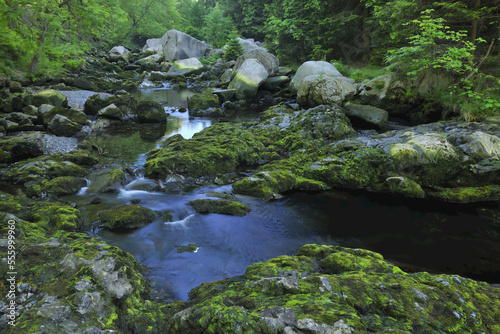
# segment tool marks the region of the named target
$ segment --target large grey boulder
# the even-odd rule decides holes
[[[315,80],[317,78],[336,77],[343,77],[343,75],[330,63],[323,61],[307,61],[300,66],[297,71],[291,82],[290,87],[292,90],[297,91],[305,79],[313,75]]]
[[[382,109],[368,105],[357,104],[350,102],[345,105],[345,111],[347,116],[356,118],[360,119],[365,122],[373,125],[382,130],[387,128],[387,124],[388,116],[388,112]]]
[[[301,106],[310,108],[320,105],[326,105],[341,104],[347,97],[356,94],[357,88],[353,80],[345,77],[332,77],[320,78],[313,75],[305,78],[301,83],[297,92],[297,101]]]
[[[82,129],[82,125],[72,121],[68,118],[59,114],[56,114],[48,126],[48,130],[52,133],[58,136],[70,137],[72,136]]]
[[[277,57],[268,52],[264,48],[259,48],[245,53],[237,58],[235,66],[233,70],[236,72],[247,59],[255,59],[259,61],[264,67],[267,71],[269,76],[273,76],[278,72],[279,68],[279,61]]]
[[[334,65],[324,61],[308,61],[300,66],[290,84],[291,90],[297,93],[297,99],[300,105],[306,107],[313,107],[324,104],[326,105],[341,104],[347,97],[356,93],[357,89],[353,79],[346,78],[336,69]]]
[[[246,59],[235,73],[234,77],[227,88],[236,90],[236,96],[241,99],[250,98],[254,97],[257,93],[257,91],[261,84],[267,79],[269,75],[266,69],[258,60],[254,59]]]
[[[162,43],[162,39],[160,38],[157,38],[153,39],[148,39],[142,50],[143,52],[146,51],[152,51],[157,53],[161,53],[163,52]]]
[[[196,73],[202,70],[204,66],[203,65],[198,59],[199,58],[187,58],[189,59],[184,59],[175,61],[171,68],[169,70],[168,75],[186,75],[194,73]]]
[[[182,59],[204,57],[210,49],[210,45],[202,41],[200,41],[189,35],[173,29],[167,32],[161,39],[163,52],[166,60],[171,62],[173,61]]]
[[[247,39],[237,38],[238,42],[239,41],[243,48],[243,51],[244,53],[249,52],[258,49],[262,49],[262,43],[258,42],[255,42],[254,39]]]
[[[111,60],[116,60],[114,61],[121,60],[128,61],[128,58],[130,54],[129,50],[122,46],[114,46],[109,52],[109,53]]]

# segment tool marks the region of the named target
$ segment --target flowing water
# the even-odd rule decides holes
[[[333,191],[316,194],[293,193],[278,201],[264,202],[248,196],[236,196],[253,209],[246,217],[235,217],[216,214],[197,214],[186,204],[192,200],[207,197],[207,191],[231,192],[231,186],[200,187],[189,190],[173,192],[149,191],[156,183],[141,176],[147,152],[159,146],[162,139],[178,133],[187,138],[211,124],[211,120],[188,117],[188,113],[180,113],[177,109],[185,104],[186,97],[193,92],[158,89],[142,91],[142,98],[168,103],[166,109],[171,115],[166,125],[126,128],[106,132],[98,137],[106,152],[106,163],[117,163],[130,167],[138,176],[117,192],[100,194],[101,203],[89,204],[92,194],[88,194],[85,188],[70,199],[77,203],[88,223],[98,219],[97,212],[119,205],[139,201],[140,205],[166,213],[152,224],[131,232],[97,231],[98,236],[132,254],[151,269],[146,276],[155,288],[157,298],[186,300],[191,289],[202,283],[242,274],[249,264],[285,254],[292,255],[304,243],[317,243],[367,248],[382,253],[386,258],[407,270],[421,270],[459,274],[500,284],[500,228],[491,220],[478,215],[478,210],[498,218],[500,206],[498,202],[481,205],[450,205],[422,200],[405,200],[366,193]],[[180,246],[196,245],[196,252],[178,252]],[[245,114],[244,119],[257,116]]]

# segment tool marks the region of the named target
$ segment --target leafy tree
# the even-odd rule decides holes
[[[210,11],[205,18],[205,26],[203,29],[204,36],[207,42],[213,46],[217,48],[224,46],[228,39],[230,34],[234,27],[233,23],[230,17],[226,16],[220,5],[217,3]]]

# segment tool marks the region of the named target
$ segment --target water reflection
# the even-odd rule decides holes
[[[187,99],[196,93],[191,90],[187,89],[177,90],[161,88],[149,88],[147,89],[141,89],[136,92],[132,94],[136,99],[141,100],[155,101],[161,104],[167,104],[171,107],[183,107],[187,108]]]

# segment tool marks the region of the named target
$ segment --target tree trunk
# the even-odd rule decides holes
[[[478,30],[479,20],[478,18],[474,18],[471,29],[471,40],[475,45],[478,35]],[[474,8],[474,12],[475,12],[479,11],[481,3],[481,0],[475,0]]]
[[[371,49],[370,50],[371,37],[371,33],[368,21],[370,18],[370,10],[366,5],[363,9],[363,20],[361,32],[362,46],[361,45],[363,57],[364,58],[362,59],[366,61],[370,59],[370,55]]]

